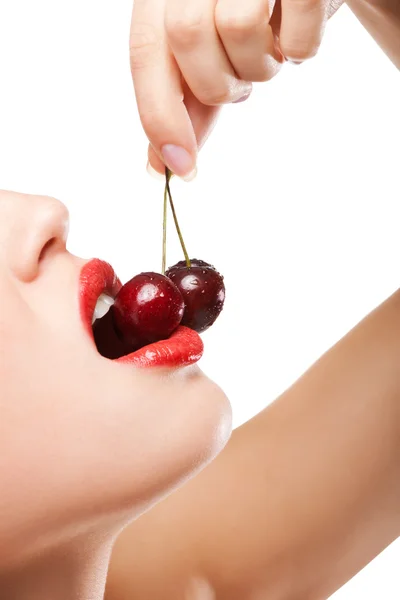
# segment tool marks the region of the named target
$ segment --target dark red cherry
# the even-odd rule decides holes
[[[198,332],[202,332],[209,328],[215,321],[222,310],[225,298],[225,288],[223,278],[210,264],[198,259],[192,259],[190,268],[188,268],[185,261],[181,261],[167,270],[166,274],[174,283],[180,291],[183,297],[185,305],[185,312],[181,323],[186,326]]]
[[[115,327],[125,344],[129,344],[133,348],[138,348],[157,341],[168,338],[181,322],[184,311],[184,304],[182,296],[176,285],[168,277],[152,272],[146,272],[135,276],[121,288],[115,300],[112,311]]]

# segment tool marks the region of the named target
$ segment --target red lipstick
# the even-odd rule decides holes
[[[81,315],[86,329],[93,339],[92,324],[92,319],[97,301],[101,293],[105,293],[114,298],[118,293],[122,285],[120,281],[117,277],[112,266],[108,263],[97,259],[93,259],[84,265],[81,271],[79,286],[79,298]]]
[[[168,339],[157,342],[144,347],[132,353],[117,359],[116,362],[127,364],[132,364],[139,367],[152,367],[156,366],[163,367],[179,367],[188,366],[197,362],[202,356],[204,347],[200,336],[193,330],[186,327],[180,326]]]
[[[157,367],[176,368],[190,365],[195,363],[202,357],[204,345],[201,339],[196,332],[186,327],[181,326],[167,339],[146,346],[134,352],[116,359],[114,361],[123,364],[130,364],[137,367]],[[98,298],[103,293],[115,298],[122,286],[111,265],[98,259],[94,259],[84,265],[80,277],[79,292],[80,310],[84,326],[93,341],[92,319]]]

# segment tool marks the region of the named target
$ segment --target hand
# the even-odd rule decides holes
[[[219,0],[135,0],[132,21],[130,41],[131,67],[141,121],[150,142],[149,161],[154,169],[163,173],[165,164],[177,175],[190,180],[195,174],[197,152],[211,132],[221,105],[245,100],[251,94],[252,82],[267,81],[277,74],[286,58],[296,62],[312,57],[318,50],[327,18],[339,7],[343,0],[297,0]]]

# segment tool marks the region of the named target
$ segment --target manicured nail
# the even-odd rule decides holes
[[[250,90],[246,92],[245,93],[242,97],[232,102],[234,104],[241,103],[245,101],[249,98],[251,94],[251,90]]]
[[[165,176],[161,174],[153,168],[149,161],[147,164],[147,165],[146,169],[149,175],[153,178],[162,181],[160,180],[164,181],[165,177]]]
[[[196,174],[194,160],[187,150],[185,148],[171,144],[165,144],[161,149],[161,153],[164,161],[168,168],[176,175],[187,181],[192,180]]]
[[[192,170],[192,172],[187,175],[183,177],[182,176],[183,181],[187,182],[191,182],[192,181],[196,178],[197,174],[197,167],[194,167],[196,168]]]
[[[299,65],[303,63],[303,61],[302,60],[287,58],[289,57],[285,57],[287,62],[294,65]]]

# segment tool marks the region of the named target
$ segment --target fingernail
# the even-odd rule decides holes
[[[192,172],[187,175],[183,177],[182,176],[183,181],[188,182],[190,182],[194,180],[197,175],[197,168],[196,168],[192,170]]]
[[[146,168],[147,171],[149,175],[155,179],[160,180],[164,180],[164,175],[161,174],[157,171],[151,166],[150,162],[148,162]]]
[[[245,101],[249,98],[251,94],[251,90],[246,92],[245,93],[243,96],[236,100],[232,102],[234,104],[241,103]]]
[[[164,161],[168,168],[176,175],[187,181],[191,181],[196,175],[196,170],[193,158],[185,148],[171,144],[165,144],[161,149],[161,153]]]
[[[285,57],[286,61],[290,63],[291,64],[295,65],[299,65],[303,63],[303,61],[302,60],[287,58],[289,57]]]

